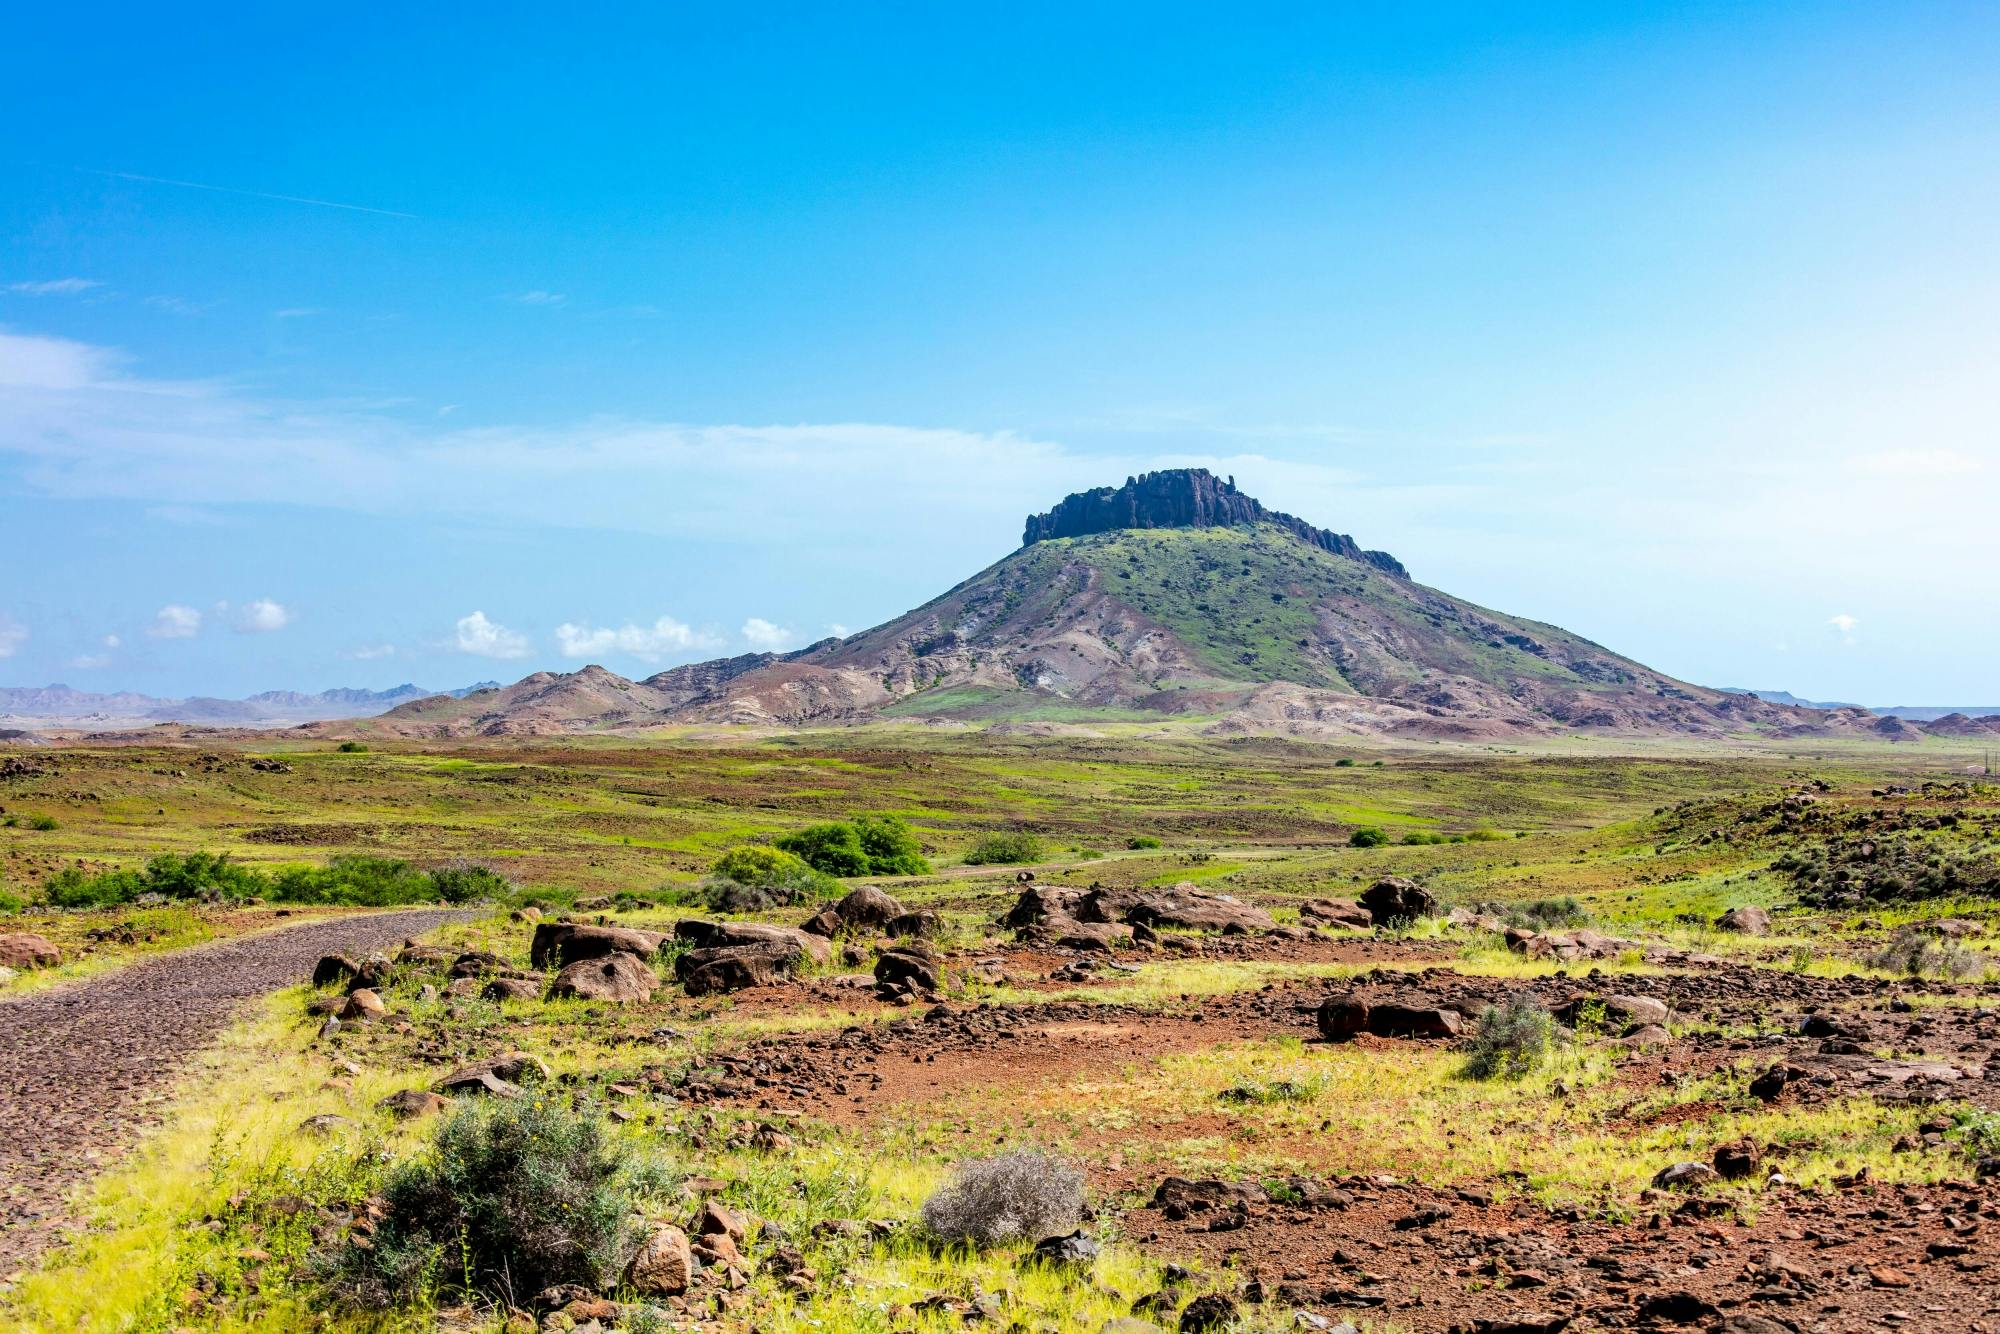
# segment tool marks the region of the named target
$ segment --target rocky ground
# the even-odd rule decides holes
[[[175,953],[53,990],[0,1003],[0,1225],[0,1273],[31,1259],[63,1222],[68,1192],[137,1132],[187,1057],[208,1045],[248,999],[306,978],[322,955],[342,949],[367,953],[461,915],[440,909],[382,913],[307,924]]]

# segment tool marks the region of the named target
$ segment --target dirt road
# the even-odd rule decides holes
[[[327,952],[366,954],[463,915],[439,908],[342,917],[191,948],[56,989],[0,1003],[0,1278],[13,1272],[49,1242],[73,1186],[99,1166],[98,1156],[125,1146],[153,1115],[155,1099],[190,1056],[211,1042],[246,1001],[308,977],[315,962]]]

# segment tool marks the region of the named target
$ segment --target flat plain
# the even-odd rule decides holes
[[[1412,1330],[1980,1328],[1989,1323],[2000,1099],[1987,896],[2000,804],[1969,752],[1937,742],[1800,749],[1400,746],[1177,738],[1106,725],[1091,735],[1027,736],[912,726],[766,735],[680,732],[639,739],[374,743],[358,753],[271,737],[24,749],[0,785],[0,883],[24,904],[0,929],[43,936],[64,961],[18,972],[0,996],[104,985],[146,956],[353,909],[197,901],[58,911],[35,902],[49,879],[203,851],[265,869],[359,856],[493,867],[514,889],[399,951],[367,979],[383,1010],[329,1025],[357,978],[280,988],[103,1099],[144,1097],[143,1121],[78,1178],[63,1229],[30,1218],[2,1311],[19,1329],[444,1328],[1008,1329],[1281,1328]],[[388,1301],[351,1279],[385,1221],[390,1175],[436,1151],[438,1116],[397,1117],[380,1104],[485,1059],[526,1052],[548,1070],[523,1096],[589,1118],[619,1153],[646,1164],[629,1198],[647,1221],[693,1238],[696,1264],[677,1292],[622,1271],[591,1290],[511,1291],[447,1264]],[[916,924],[891,939],[879,920],[838,922],[824,954],[737,989],[683,985],[706,923],[800,926],[822,902],[718,910],[709,869],[727,850],[867,813],[907,820],[933,872],[844,882],[885,890]],[[1031,1235],[991,1247],[938,1246],[918,1210],[962,1162],[1038,1149],[1082,1173],[1091,1255],[1034,1264]],[[531,950],[537,918],[666,934],[646,997],[562,999]],[[1494,1078],[1471,1073],[1481,1036],[1511,1004],[1555,1019],[1536,1049]],[[1383,882],[1421,890],[1423,910],[1355,917],[1353,904]],[[990,835],[1027,836],[1027,861],[966,864]],[[739,1224],[726,1247],[706,1245],[710,1201]],[[929,971],[898,973],[884,961],[914,950]],[[453,1095],[474,1116],[500,1099]]]

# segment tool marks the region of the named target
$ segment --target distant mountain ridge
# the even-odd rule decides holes
[[[273,690],[238,699],[208,697],[162,698],[135,692],[100,693],[80,691],[61,683],[42,687],[0,687],[0,717],[46,721],[100,721],[105,720],[204,723],[240,723],[301,722],[375,716],[408,702],[440,693],[407,683],[386,689],[335,688],[315,693]],[[498,686],[494,681],[442,693],[455,697]]]
[[[1877,716],[1898,718],[1915,722],[1931,722],[1955,716],[1975,718],[2000,716],[2000,705],[1974,706],[1863,706],[1850,703],[1819,701],[1802,698],[1785,691],[1723,688],[1726,693],[1750,695],[1771,702],[1818,710],[1864,709]]]
[[[784,654],[753,654],[681,666],[633,681],[595,665],[570,673],[539,672],[501,689],[405,702],[359,729],[429,737],[635,731],[667,725],[825,726],[888,720],[1062,731],[1101,720],[1174,722],[1213,735],[1390,736],[1472,739],[1572,734],[1653,734],[1703,737],[1841,735],[1917,740],[1927,733],[1915,724],[1854,709],[1813,710],[1680,682],[1561,628],[1480,607],[1414,581],[1398,559],[1263,505],[1205,469],[1171,469],[1073,495],[1025,522],[1022,547],[916,609],[863,632]],[[2000,720],[1960,719],[1939,730],[1955,735],[2000,735]]]

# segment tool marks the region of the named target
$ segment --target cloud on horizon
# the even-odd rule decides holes
[[[711,632],[697,630],[664,614],[650,626],[642,626],[629,622],[618,628],[594,628],[586,624],[565,623],[557,626],[555,632],[560,651],[564,656],[575,659],[625,655],[650,664],[699,650],[719,648],[723,640]]]
[[[531,651],[530,642],[526,636],[488,619],[482,611],[476,610],[456,621],[454,643],[457,652],[496,659],[509,660],[527,657]]]
[[[152,625],[147,632],[151,637],[159,639],[188,639],[198,635],[203,623],[203,613],[196,609],[182,604],[169,604],[159,609]]]

